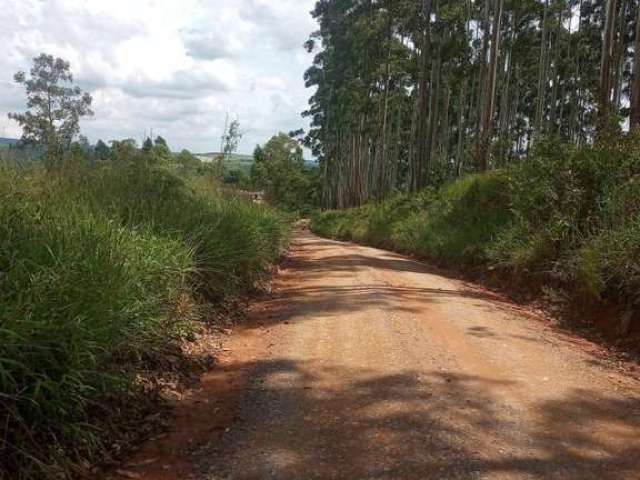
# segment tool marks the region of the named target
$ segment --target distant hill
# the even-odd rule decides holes
[[[242,154],[231,154],[230,158],[227,162],[227,168],[231,170],[237,169],[242,170],[249,171],[254,161],[252,155]],[[206,153],[199,153],[194,155],[203,162],[208,163],[212,162],[212,161],[221,154],[217,152],[210,152]],[[312,168],[318,165],[316,161],[312,160],[305,160],[305,164],[308,168]]]
[[[7,147],[17,144],[21,140],[16,139],[0,137],[0,148]]]
[[[253,158],[251,155],[237,154],[231,154],[226,163],[226,168],[229,170],[241,170],[249,174],[253,162]],[[196,157],[205,163],[210,163],[222,154],[216,152],[195,154]]]
[[[237,154],[230,154],[230,162],[233,163],[249,163],[249,164],[253,163],[253,155]],[[211,162],[217,157],[221,155],[219,152],[208,152],[206,153],[200,153],[194,154],[204,162]]]

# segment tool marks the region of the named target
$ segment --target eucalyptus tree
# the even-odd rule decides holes
[[[498,63],[498,57],[500,46],[500,37],[504,0],[495,0],[495,5],[493,15],[493,23],[491,37],[491,42],[490,57],[487,72],[487,79],[484,94],[485,101],[480,126],[480,132],[478,142],[478,170],[483,171],[487,170],[488,166],[489,145],[492,137],[492,123],[494,112],[496,83],[496,79]]]
[[[22,113],[9,113],[9,118],[17,121],[22,129],[22,140],[26,143],[34,144],[43,148],[45,152],[45,161],[47,168],[53,168],[70,148],[74,139],[80,132],[79,122],[81,117],[94,114],[91,109],[92,97],[74,84],[69,62],[44,53],[33,59],[33,65],[28,75],[22,71],[15,74],[14,78],[17,83],[24,86],[27,98],[27,111]]]
[[[631,109],[630,110],[630,127],[633,129],[640,127],[640,8],[638,8],[636,13],[635,26],[634,54],[633,67],[632,84],[630,92]]]
[[[214,160],[213,171],[215,176],[224,177],[226,173],[226,167],[230,160],[233,154],[237,151],[239,142],[242,136],[239,119],[235,119],[230,122],[228,113],[225,118],[225,122],[223,132],[221,136],[220,151]]]
[[[599,119],[600,127],[604,129],[609,127],[612,107],[612,101],[611,97],[612,91],[612,65],[614,46],[615,24],[617,15],[616,10],[617,0],[606,0],[606,8],[605,25],[603,37],[603,43],[600,70],[600,87],[599,110]]]
[[[550,136],[578,145],[596,141],[596,131],[604,122],[623,127],[628,120],[633,127],[640,123],[639,27],[640,0],[319,0],[312,14],[320,25],[305,47],[316,55],[305,75],[306,85],[315,88],[306,114],[312,124],[304,140],[321,162],[323,204],[336,208],[357,205],[397,189],[420,190],[449,176],[493,168],[511,161],[523,161],[537,140]]]
[[[431,106],[430,94],[431,80],[431,34],[432,0],[423,0],[420,15],[420,28],[419,37],[420,43],[416,45],[419,49],[419,73],[417,83],[417,95],[415,116],[416,120],[415,133],[415,144],[413,152],[411,185],[412,189],[417,190],[423,188],[425,172],[429,165],[430,159],[430,135],[428,135],[429,123],[429,113]]]

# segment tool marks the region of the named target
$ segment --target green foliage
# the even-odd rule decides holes
[[[354,206],[387,196],[397,189],[416,190],[440,184],[444,174],[504,167],[528,157],[534,145],[547,135],[574,145],[591,144],[628,124],[636,125],[640,106],[636,101],[640,96],[639,68],[640,35],[633,35],[640,20],[638,0],[615,1],[593,0],[498,0],[394,1],[318,0],[311,14],[320,25],[304,45],[314,58],[305,75],[306,86],[312,88],[306,113],[310,128],[304,134],[305,142],[322,165],[322,205],[333,209]]]
[[[640,304],[640,266],[638,260],[640,256],[640,218],[623,227],[604,231],[588,241],[577,251],[574,262],[576,286],[584,299],[592,302],[607,299],[619,301],[623,306],[636,307]]]
[[[547,285],[565,292],[564,296],[580,302],[610,301],[628,309],[640,307],[640,153],[638,137],[624,135],[610,143],[592,147],[574,148],[551,142],[541,144],[528,160],[519,165],[482,175],[472,175],[446,185],[442,189],[412,195],[401,194],[384,201],[349,210],[319,212],[312,218],[312,227],[316,232],[335,238],[353,240],[415,254],[441,265],[494,273],[514,285]]]
[[[498,171],[485,175],[471,175],[446,186],[433,196],[427,207],[426,216],[419,213],[411,214],[406,225],[397,233],[397,240],[405,251],[413,251],[433,261],[457,267],[470,267],[486,261],[486,247],[510,220],[508,198],[505,194],[507,183],[505,176]]]
[[[317,204],[317,180],[313,171],[309,171],[304,163],[303,152],[298,142],[282,132],[281,133],[271,138],[264,146],[257,146],[254,153],[254,162],[251,169],[251,178],[255,187],[264,190],[269,201],[278,206],[289,211],[307,212]]]
[[[573,252],[605,231],[614,230],[624,223],[619,219],[637,213],[639,207],[632,201],[633,195],[624,195],[625,188],[630,188],[630,182],[640,170],[640,158],[638,154],[637,140],[632,135],[617,138],[615,143],[584,148],[567,147],[553,143],[543,144],[530,159],[517,168],[510,169],[510,193],[514,222],[503,233],[491,249],[491,257],[496,266],[510,269],[516,274],[523,272],[548,280],[564,283],[573,281]]]
[[[154,145],[152,140],[150,140],[152,139],[148,137],[144,140],[143,144],[142,149],[144,152],[150,152],[152,149]]]
[[[115,159],[90,169],[85,163],[65,163],[65,169],[49,175],[38,169],[26,173],[4,168],[0,172],[0,400],[3,421],[0,430],[0,478],[57,478],[66,476],[81,462],[94,459],[103,452],[105,437],[123,429],[118,417],[136,406],[147,393],[136,375],[158,363],[155,359],[170,343],[188,333],[203,301],[216,303],[250,288],[267,273],[269,264],[278,257],[285,231],[282,219],[270,210],[239,199],[223,197],[207,177],[179,178],[170,166],[151,160],[125,143],[116,145]],[[192,307],[185,313],[185,298]]]
[[[187,150],[183,150],[176,156],[175,160],[178,165],[180,170],[183,175],[190,176],[196,174],[200,170],[202,163],[201,161]]]
[[[18,122],[23,132],[22,138],[25,142],[40,146],[45,149],[45,161],[47,168],[55,167],[55,161],[61,158],[63,153],[69,149],[73,140],[79,133],[79,121],[81,117],[94,114],[91,109],[92,97],[74,84],[69,62],[43,53],[34,59],[29,75],[21,71],[15,74],[14,78],[17,83],[24,86],[29,110],[23,113],[10,113],[9,118]]]
[[[153,142],[154,145],[157,146],[161,146],[166,148],[169,149],[167,141],[161,136],[157,136]]]
[[[237,169],[231,169],[227,168],[227,172],[225,176],[224,183],[226,184],[233,185],[241,189],[248,190],[252,189],[253,187],[250,176],[245,170],[239,168]]]
[[[508,200],[505,194],[506,176],[496,172],[488,175],[474,175],[446,185],[439,191],[425,191],[417,195],[401,194],[384,201],[345,211],[331,211],[318,214],[313,218],[312,229],[336,238],[350,239],[409,253],[415,253],[436,263],[459,267],[474,265],[486,258],[485,245],[490,242],[510,219]]]
[[[108,146],[100,139],[96,144],[94,150],[94,155],[97,160],[102,161],[108,160],[110,158],[111,152]]]

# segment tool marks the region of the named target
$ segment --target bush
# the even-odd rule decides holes
[[[437,192],[426,191],[416,195],[400,194],[381,202],[346,211],[319,212],[312,218],[312,227],[316,232],[335,238],[359,241],[367,244],[394,249],[406,253],[413,253],[437,263],[453,266],[462,266],[475,264],[485,257],[484,248],[509,220],[508,199],[505,189],[506,177],[498,172],[483,176],[474,175],[447,185]]]
[[[267,271],[269,264],[277,258],[285,236],[284,224],[279,216],[265,208],[239,200],[222,197],[202,180],[198,183],[180,179],[163,168],[141,162],[113,162],[96,168],[46,174],[38,170],[22,173],[7,169],[0,170],[0,409],[3,418],[0,428],[0,478],[64,478],[81,463],[103,454],[105,438],[123,428],[116,417],[139,404],[145,389],[135,375],[154,364],[154,360],[170,343],[190,332],[192,315],[179,311],[187,297],[215,303],[252,287]]]
[[[640,302],[640,177],[634,176],[628,181],[613,189],[612,194],[607,197],[602,208],[602,220],[599,228],[594,235],[586,239],[577,251],[572,265],[576,286],[584,296],[586,300],[597,301],[604,299],[611,299],[630,309],[639,308]]]

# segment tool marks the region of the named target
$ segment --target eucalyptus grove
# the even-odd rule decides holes
[[[312,14],[320,26],[305,45],[316,56],[305,76],[307,86],[315,89],[306,112],[312,123],[304,141],[320,159],[323,178],[323,205],[330,207],[347,207],[385,196],[393,189],[418,190],[469,170],[484,170],[525,159],[535,143],[549,137],[580,145],[595,142],[598,133],[640,125],[639,34],[640,27],[639,0],[318,0]]]

